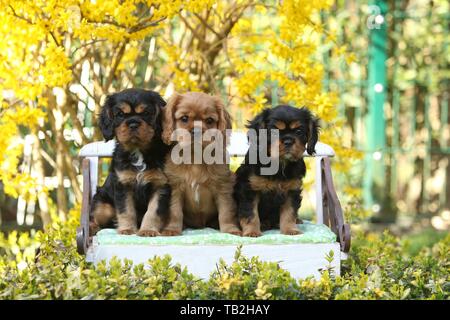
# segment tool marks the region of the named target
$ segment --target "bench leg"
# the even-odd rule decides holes
[[[323,204],[322,183],[322,167],[321,162],[323,157],[315,157],[315,181],[316,203],[316,216],[317,224],[322,224],[324,223],[323,218]]]
[[[85,254],[87,250],[89,243],[90,237],[89,230],[91,197],[91,171],[90,160],[85,158],[82,162],[83,188],[81,213],[80,220],[80,227],[77,228],[76,236],[77,248],[78,253]]]

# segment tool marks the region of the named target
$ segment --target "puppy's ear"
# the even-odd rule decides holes
[[[269,116],[271,112],[271,110],[270,108],[266,108],[261,112],[254,118],[248,123],[247,128],[252,129],[258,130],[259,129],[266,129],[266,123]]]
[[[319,124],[319,119],[317,118],[308,110],[310,117],[308,125],[308,136],[307,149],[307,153],[312,156],[314,152],[315,154],[315,148],[317,141],[318,143],[320,125]]]
[[[222,131],[220,132],[225,132],[226,129],[232,129],[232,120],[231,116],[227,110],[221,98],[214,96],[213,99],[214,99],[216,108],[219,114],[218,126],[218,130]]]
[[[169,100],[163,109],[162,116],[162,139],[165,144],[172,145],[171,136],[175,129],[175,121],[174,114],[178,105],[182,98],[182,95],[178,94],[179,93],[174,93]]]
[[[159,107],[161,108],[165,107],[167,103],[166,102],[158,93],[156,96],[156,100]]]
[[[158,135],[161,135],[162,131],[162,115],[164,111],[164,107],[166,106],[166,102],[165,101],[158,93],[153,91],[149,91],[152,97],[152,101],[155,106],[155,114],[154,121],[152,124]]]
[[[99,127],[103,135],[105,140],[108,141],[114,138],[113,112],[114,100],[115,99],[114,94],[113,95],[107,96],[104,104],[101,111],[99,119]]]

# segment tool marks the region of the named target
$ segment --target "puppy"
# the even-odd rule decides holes
[[[167,216],[170,203],[170,188],[166,177],[163,172],[164,160],[169,148],[161,141],[161,118],[162,110],[166,103],[157,92],[140,89],[129,89],[108,96],[102,109],[99,120],[99,126],[106,141],[116,138],[116,143],[109,174],[103,186],[99,187],[93,199],[92,212],[95,224],[99,227],[112,227],[117,222],[118,234],[137,234],[141,236],[157,236]]]
[[[280,228],[281,234],[292,235],[301,234],[297,227],[297,212],[301,204],[302,180],[306,173],[306,169],[303,157],[305,149],[311,156],[315,151],[315,146],[318,140],[318,121],[307,108],[296,108],[286,105],[281,105],[271,109],[265,109],[249,123],[248,128],[256,130],[257,135],[260,129],[268,129],[267,141],[264,136],[255,140],[250,139],[250,147],[243,163],[236,172],[236,182],[233,195],[238,207],[238,216],[244,236],[257,237],[261,235],[261,229]],[[255,161],[251,161],[250,153],[253,149],[258,151],[266,146],[271,160],[279,160],[279,166],[275,173],[268,175],[263,174],[263,168],[267,168],[269,164],[263,164],[258,156]],[[279,138],[274,141],[270,141],[270,129],[278,130]]]
[[[222,102],[219,98],[203,93],[190,92],[183,94],[175,93],[168,102],[163,114],[163,141],[171,146],[172,152],[167,157],[164,171],[168,177],[172,192],[170,211],[170,218],[165,231],[174,235],[181,233],[183,226],[195,228],[212,227],[219,227],[220,231],[237,235],[241,234],[236,214],[235,204],[232,197],[233,187],[233,177],[223,156],[226,152],[226,130],[231,128],[231,119]],[[202,160],[195,162],[195,157],[211,146],[217,147],[216,154],[222,153],[220,160],[209,164]],[[196,141],[196,137],[202,137],[213,131],[225,139],[209,141]],[[183,157],[188,156],[191,161],[175,161],[172,155],[176,156],[176,150],[184,147],[182,151]]]

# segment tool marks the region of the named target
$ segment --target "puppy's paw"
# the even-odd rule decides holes
[[[231,231],[227,231],[227,233],[238,236],[242,236],[242,231],[238,230],[229,230]]]
[[[155,230],[138,230],[140,231],[136,234],[139,236],[144,237],[154,237],[162,235],[157,231]]]
[[[298,235],[303,233],[299,230],[295,228],[296,229],[292,228],[294,229],[282,230],[281,232],[282,234],[287,235]]]
[[[100,229],[99,225],[96,222],[92,221],[89,224],[89,234],[91,235],[95,235]]]
[[[248,237],[259,237],[263,234],[259,231],[252,230],[250,231],[245,231],[243,234],[243,236]]]
[[[242,236],[242,232],[238,227],[234,226],[228,226],[220,228],[220,232],[225,233],[226,233],[238,236]]]
[[[136,234],[136,230],[132,229],[121,229],[117,230],[117,233],[123,235],[132,235]]]
[[[161,234],[164,236],[176,236],[181,235],[181,231],[177,230],[171,230],[165,229],[167,230],[162,230]]]

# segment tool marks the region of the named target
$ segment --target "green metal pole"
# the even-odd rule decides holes
[[[400,141],[399,139],[400,135],[400,98],[401,94],[399,89],[395,84],[391,82],[392,98],[392,107],[393,111],[392,122],[392,129],[393,131],[391,147],[392,152],[390,156],[391,156],[390,168],[390,197],[397,198],[398,168],[397,169]],[[397,79],[398,75],[399,63],[398,59],[400,50],[398,46],[394,49],[394,57],[395,61],[394,63],[393,70],[392,79]],[[394,9],[394,15],[393,19],[395,33],[400,35],[401,31],[402,23],[395,22],[395,12],[399,10],[397,5],[398,1],[395,1],[393,11]]]
[[[372,10],[373,16],[369,17],[367,27],[371,29],[370,34],[368,83],[367,91],[369,104],[366,119],[366,134],[367,148],[368,152],[365,159],[366,169],[364,180],[364,199],[366,207],[376,212],[382,210],[384,191],[386,187],[385,180],[384,154],[386,143],[385,124],[384,105],[386,98],[386,83],[387,37],[386,18],[387,8],[387,1],[383,0],[376,0],[372,2]]]

